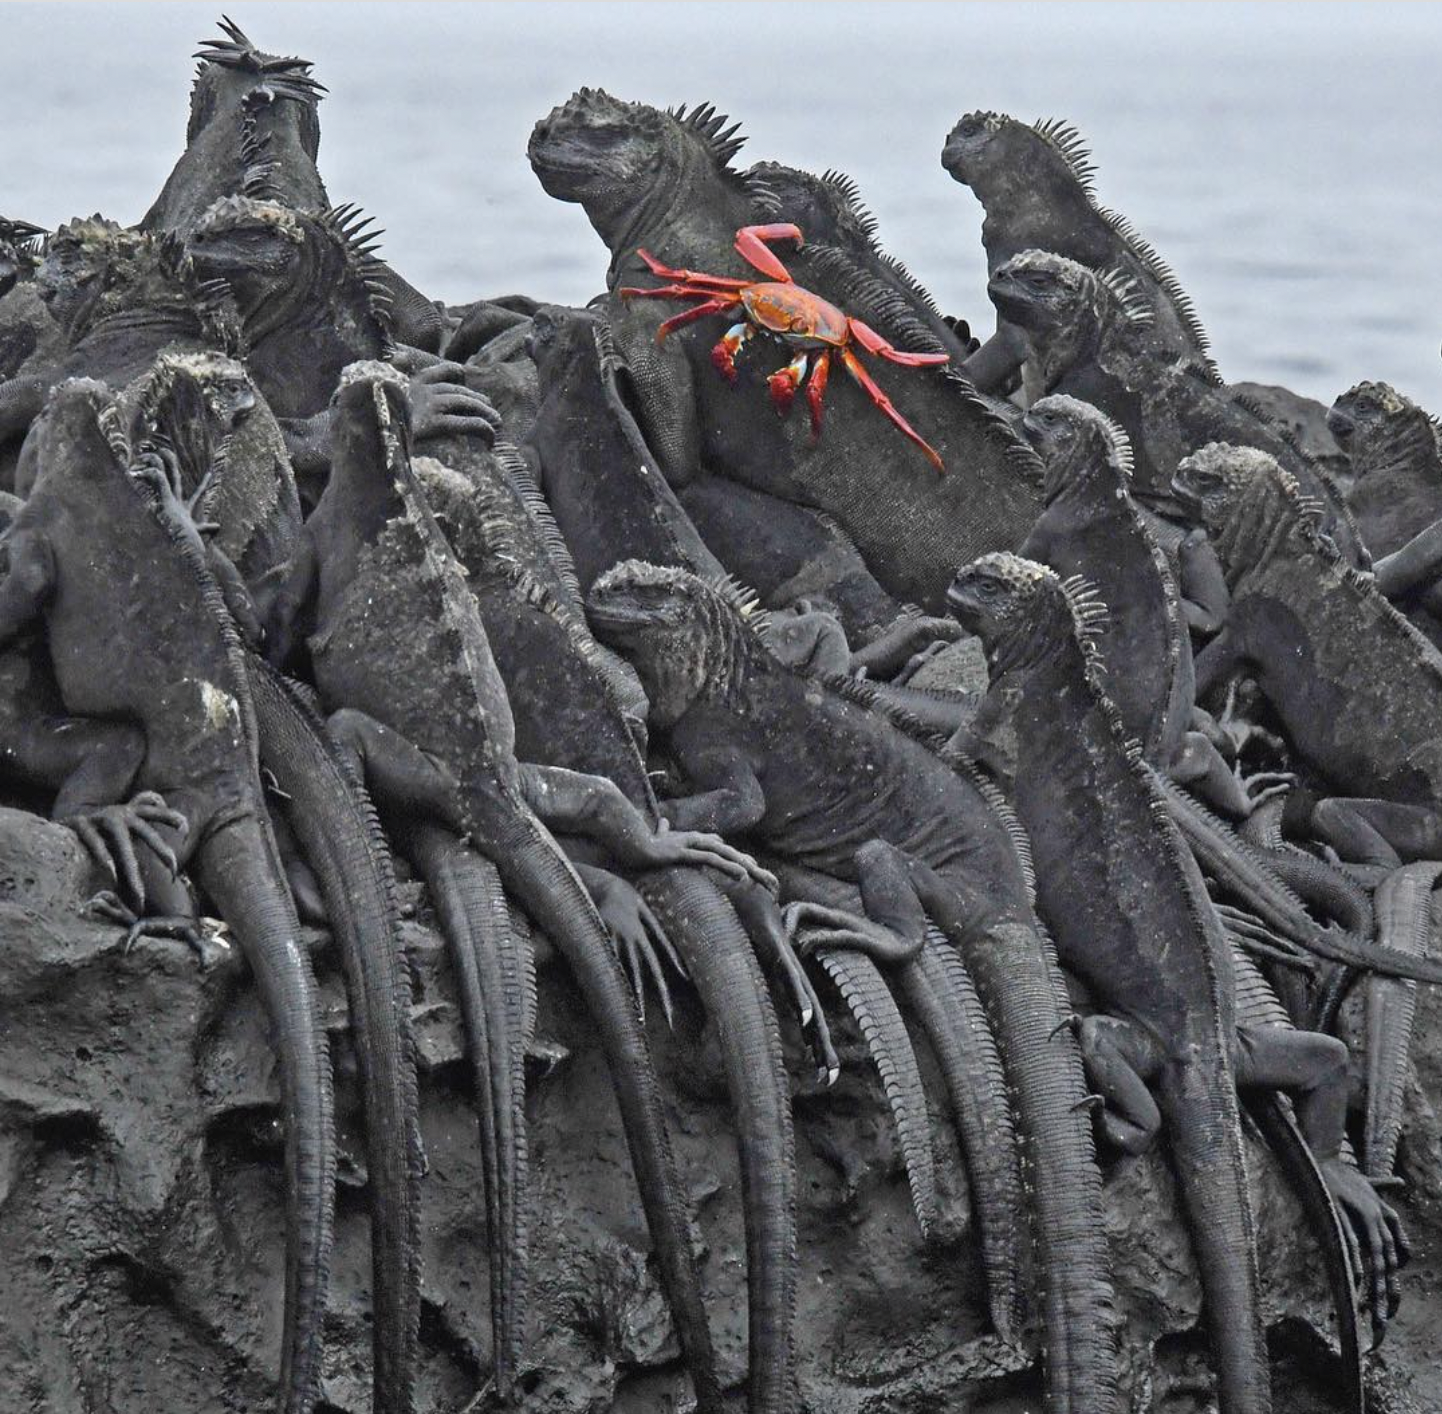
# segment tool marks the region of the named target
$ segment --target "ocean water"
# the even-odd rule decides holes
[[[709,101],[742,121],[750,140],[742,158],[851,172],[880,220],[882,236],[951,311],[989,329],[978,203],[939,167],[941,142],[959,114],[975,108],[1071,119],[1090,140],[1101,201],[1126,213],[1171,263],[1198,306],[1226,377],[1282,383],[1326,401],[1361,377],[1386,378],[1433,409],[1442,409],[1442,6],[1431,4],[1102,4],[712,3],[275,4],[232,0],[231,14],[263,49],[304,55],[331,92],[322,106],[321,166],[333,200],[358,201],[385,226],[384,254],[426,293],[455,302],[512,292],[579,303],[601,288],[607,256],[579,209],[547,198],[524,159],[531,124],[583,83],[656,104]],[[209,4],[3,4],[0,14],[0,212],[48,224],[95,210],[135,221],[154,198],[183,143],[192,52],[217,18]]]

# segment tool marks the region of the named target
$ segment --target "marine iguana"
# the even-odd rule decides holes
[[[877,369],[877,380],[909,423],[923,433],[952,471],[941,477],[921,457],[894,457],[888,443],[894,434],[861,390],[842,379],[831,386],[827,434],[813,441],[804,420],[754,416],[755,400],[764,398],[764,360],[739,359],[735,387],[718,377],[708,355],[715,336],[704,330],[679,332],[658,348],[655,330],[675,310],[666,303],[643,299],[620,301],[613,292],[652,278],[635,251],[643,245],[671,265],[751,278],[732,248],[738,229],[763,218],[755,185],[729,164],[742,142],[709,105],[670,113],[585,88],[536,124],[527,152],[544,189],[561,200],[579,202],[612,254],[605,307],[618,349],[630,368],[637,418],[671,486],[679,489],[705,471],[830,514],[856,545],[886,592],[936,612],[957,556],[1018,542],[1038,510],[1034,458],[994,407],[951,369]],[[785,256],[796,283],[846,310],[851,294],[822,270],[804,248]]]
[[[222,38],[201,41],[198,68],[192,88],[185,149],[139,228],[185,238],[212,204],[223,197],[241,195],[279,200],[295,208],[321,210],[332,206],[316,166],[320,135],[318,104],[326,90],[312,75],[309,60],[261,52],[233,21],[221,17]],[[448,327],[436,307],[387,266],[377,272],[393,301],[395,334],[402,343],[437,353]]]
[[[990,275],[1009,259],[1031,248],[1055,252],[1095,271],[1117,270],[1136,283],[1139,296],[1154,315],[1144,339],[1149,348],[1170,360],[1183,357],[1198,364],[1214,382],[1219,380],[1208,356],[1208,341],[1192,302],[1162,258],[1121,215],[1097,204],[1093,184],[1094,168],[1080,132],[1062,120],[1045,120],[1029,125],[1004,114],[977,111],[963,115],[949,133],[942,150],[941,164],[955,180],[971,189],[986,211],[981,233]]]
[[[1023,865],[1012,836],[974,777],[955,770],[879,714],[828,684],[800,677],[776,660],[747,616],[748,601],[683,571],[627,561],[599,578],[586,602],[593,629],[635,663],[651,702],[651,720],[695,793],[662,802],[662,813],[678,826],[737,831],[798,866],[861,886],[869,917],[912,951],[923,945],[928,914],[959,949],[980,991],[1001,1050],[1031,1188],[1031,1214],[1044,1325],[1049,1408],[1106,1412],[1117,1408],[1114,1319],[1100,1211],[1101,1191],[1089,1129],[1077,1107],[1082,1095],[1079,1059],[1064,1031],[1061,981],[1030,907]]]
[[[1433,527],[1442,519],[1442,434],[1435,419],[1386,383],[1362,382],[1338,397],[1327,415],[1327,425],[1350,459],[1353,481],[1347,496],[1348,507],[1373,558],[1379,586],[1435,644],[1442,644],[1442,593],[1435,586],[1442,569],[1442,543]]]
[[[0,217],[0,299],[8,294],[22,277],[33,272],[38,265],[39,241],[46,233],[45,229],[22,220]]]
[[[1328,531],[1352,562],[1365,568],[1368,559],[1339,489],[1326,471],[1303,454],[1284,428],[1266,418],[1250,400],[1207,377],[1188,361],[1168,362],[1150,353],[1136,337],[1149,327],[1150,310],[1139,302],[1136,282],[1112,272],[1099,274],[1047,250],[1027,250],[1005,261],[992,274],[987,288],[999,312],[1026,333],[1037,379],[1027,387],[1031,399],[1049,392],[1067,393],[1094,404],[1126,430],[1136,462],[1133,494],[1142,504],[1166,511],[1170,478],[1182,457],[1205,441],[1226,440],[1257,447],[1277,457],[1327,509]]]
[[[147,745],[135,784],[161,793],[187,822],[183,831],[155,822],[182,865],[189,863],[233,930],[255,976],[277,1048],[286,1136],[286,1303],[278,1408],[303,1414],[315,1405],[332,1221],[334,1150],[328,1053],[311,972],[266,814],[257,763],[255,715],[239,644],[203,558],[164,507],[151,477],[127,475],[130,453],[112,397],[99,383],[74,379],[57,388],[38,428],[43,476],[11,529],[9,573],[0,587],[0,642],[9,642],[30,623],[43,622],[51,660],[66,708],[74,714],[139,723]],[[170,881],[147,878],[152,898]]]
[[[591,900],[537,814],[573,831],[600,835],[617,856],[639,866],[702,862],[743,874],[751,862],[715,838],[682,830],[653,834],[617,793],[602,819],[594,815],[595,797],[575,788],[567,773],[519,763],[514,754],[515,724],[476,605],[410,464],[404,376],[373,361],[350,368],[336,397],[333,470],[274,609],[273,653],[281,661],[300,621],[313,627],[308,643],[316,682],[336,734],[354,751],[383,811],[452,832],[491,861],[506,888],[569,961],[594,1016],[612,1073],[663,1280],[702,1409],[721,1408],[706,1320],[690,1250],[686,1216],[667,1133],[657,1080],[622,971]]]
[[[297,475],[324,469],[330,401],[344,367],[352,362],[398,355],[393,339],[392,303],[374,253],[376,234],[353,206],[301,212],[277,201],[236,196],[223,198],[207,209],[186,240],[186,253],[197,280],[208,293],[226,289],[244,338],[247,367],[286,431]],[[414,435],[419,439],[453,432],[462,435],[475,432],[475,420],[498,421],[484,400],[464,387],[464,369],[426,356],[414,382]]]
[[[44,343],[55,341],[58,331],[38,298],[32,277],[39,265],[44,229],[24,221],[0,217],[0,382],[11,379]]]
[[[672,869],[633,875],[641,895],[680,954],[715,1027],[737,1125],[749,1269],[750,1369],[748,1408],[763,1414],[789,1409],[794,1396],[793,1329],[796,1279],[796,1175],[789,1092],[775,1013],[742,920],[750,924],[764,957],[788,988],[823,1067],[836,1067],[820,1006],[789,946],[782,918],[768,892],[755,883],[716,883],[704,870]],[[510,448],[498,448],[488,467],[464,477],[424,458],[415,463],[424,491],[466,574],[516,718],[516,756],[595,780],[597,796],[617,789],[654,826],[660,821],[644,758],[638,750],[634,703],[627,689],[619,690],[607,653],[591,636],[580,611],[555,588],[556,568],[545,561],[552,538],[530,520],[549,514],[524,488],[525,469]],[[573,858],[611,864],[610,856],[580,853],[562,837]]]
[[[301,692],[252,653],[244,659],[259,733],[260,762],[284,807],[283,816],[320,887],[325,913],[345,974],[365,1109],[372,1241],[375,1409],[390,1414],[408,1414],[414,1406],[420,1303],[420,1177],[422,1170],[415,1050],[410,1021],[411,989],[405,962],[390,854],[362,786],[330,744],[322,723]],[[231,555],[253,574],[298,539],[302,519],[279,431],[241,365],[220,355],[165,355],[128,395],[133,410],[128,440],[137,450],[162,449],[176,475],[178,498],[216,528],[205,549],[210,568],[236,574]],[[287,870],[295,887],[294,862],[287,858]]]
[[[1312,812],[1311,826],[1348,858],[1386,863],[1442,857],[1442,656],[1380,593],[1372,579],[1353,570],[1322,530],[1316,507],[1292,475],[1261,450],[1216,443],[1204,447],[1180,463],[1174,482],[1175,495],[1204,523],[1226,573],[1232,603],[1224,629],[1196,659],[1197,691],[1202,700],[1237,667],[1246,664],[1283,724],[1289,743],[1330,787],[1358,799],[1323,799]]]
[[[1347,1103],[1347,1049],[1333,1038],[1278,1029],[1237,1028],[1229,948],[1191,857],[1102,683],[1088,631],[1097,601],[1076,579],[1065,583],[1047,567],[1006,552],[985,556],[960,570],[948,599],[963,624],[983,638],[992,672],[990,720],[1015,735],[1015,769],[1009,789],[1034,851],[1039,911],[1054,933],[1061,958],[1086,984],[1108,1014],[1077,1025],[1091,1075],[1122,1112],[1123,1124],[1107,1126],[1112,1136],[1128,1144],[1127,1123],[1152,1130],[1159,1115],[1167,1130],[1202,1279],[1223,1414],[1271,1410],[1270,1375],[1258,1284],[1255,1225],[1248,1190],[1235,1086],[1286,1089],[1299,1097],[1299,1121],[1335,1201],[1345,1209],[1356,1235],[1394,1269],[1401,1223],[1361,1176],[1341,1162]],[[1149,1080],[1156,1091],[1155,1103],[1142,1087]]]
[[[1195,680],[1189,628],[1171,567],[1130,495],[1131,449],[1124,433],[1095,407],[1064,394],[1051,394],[1034,403],[1022,420],[1022,429],[1045,465],[1046,508],[1019,549],[1021,556],[1047,564],[1062,577],[1080,575],[1094,586],[1110,612],[1095,633],[1097,661],[1104,687],[1128,734],[1139,741],[1147,761],[1193,788],[1226,814],[1242,818],[1250,813],[1254,798],[1226,764],[1209,736],[1194,728]],[[1265,776],[1254,784],[1275,789],[1276,779]]]

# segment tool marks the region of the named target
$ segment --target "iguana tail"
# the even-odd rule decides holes
[[[286,1141],[286,1285],[279,1414],[311,1414],[318,1397],[323,1318],[328,1284],[334,1208],[335,1142],[329,1057],[312,970],[299,942],[299,926],[269,823],[254,815],[238,815],[204,838],[196,854],[199,880],[231,926],[255,980],[277,1050]]]
[[[930,1236],[936,1220],[935,1164],[929,1116],[920,1071],[907,1028],[886,981],[872,959],[859,951],[823,946],[816,949],[814,955],[836,987],[857,1025],[882,1081],[883,1090],[892,1114],[915,1215],[924,1240]]]
[[[926,909],[951,937],[965,940],[962,954],[984,1003],[1005,1064],[1029,1188],[1046,1349],[1047,1407],[1054,1414],[1116,1414],[1122,1405],[1118,1382],[1118,1330],[1102,1202],[1101,1179],[1085,1097],[1081,1058],[1067,1024],[1060,973],[1054,950],[1035,925],[1016,921],[996,921],[977,939],[969,917],[947,919],[945,898],[927,896]]]
[[[1168,1061],[1159,1077],[1158,1100],[1165,1118],[1180,1193],[1199,1268],[1217,1377],[1219,1414],[1271,1414],[1270,1370],[1256,1261],[1256,1234],[1244,1159],[1238,1102],[1230,1069],[1219,1058],[1202,1053],[1189,1061]]]
[[[416,825],[407,835],[406,846],[426,881],[455,969],[477,1100],[486,1192],[495,1387],[502,1402],[510,1400],[523,1341],[528,1264],[527,1166],[524,1059],[535,990],[533,956],[528,942],[516,935],[496,867],[443,828]]]
[[[689,1216],[667,1130],[660,1086],[626,977],[592,901],[555,841],[524,805],[488,792],[471,813],[485,824],[485,838],[477,841],[496,865],[505,887],[567,960],[593,1017],[611,1072],[661,1276],[695,1388],[699,1414],[722,1414],[723,1406],[706,1315],[691,1246]]]
[[[328,746],[320,720],[289,684],[259,658],[249,658],[247,670],[258,723],[262,762],[289,801],[288,818],[320,885],[344,971],[364,1099],[370,1197],[374,1319],[374,1414],[409,1414],[413,1410],[420,1309],[420,1180],[423,1168],[414,1041],[410,1023],[411,987],[403,953],[390,852],[364,789]]]
[[[909,1008],[921,1024],[942,1073],[965,1158],[981,1241],[993,1325],[1001,1338],[1016,1344],[1026,1323],[1030,1252],[1020,1154],[1002,1063],[981,1002],[958,951],[932,928],[919,955],[899,971]]]
[[[748,1262],[749,1374],[747,1407],[751,1414],[788,1414],[795,1402],[793,1334],[797,1279],[796,1222],[796,1157],[789,1088],[776,1012],[749,938],[727,899],[699,869],[646,872],[635,881],[681,956],[716,1031],[736,1120]]]

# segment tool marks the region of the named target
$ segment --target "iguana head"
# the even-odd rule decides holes
[[[150,399],[157,403],[175,388],[192,387],[196,398],[219,428],[228,431],[240,423],[256,406],[257,394],[250,376],[244,365],[237,360],[213,351],[191,353],[165,353],[158,358],[147,383],[147,392]]]
[[[132,249],[140,244],[142,237],[97,214],[88,218],[77,218],[61,225],[47,240],[36,278],[37,293],[61,328],[70,331],[96,303],[111,281],[113,267]]]
[[[1100,324],[1106,290],[1097,274],[1074,261],[1048,251],[1030,250],[1017,254],[998,267],[988,281],[988,295],[1004,319],[1028,331],[1044,334],[1054,330],[1072,330],[1083,324]]]
[[[789,221],[806,233],[808,241],[835,244],[854,249],[875,249],[876,219],[862,201],[859,188],[849,176],[831,169],[820,175],[770,161],[756,164],[749,169],[747,177],[754,180],[774,204],[775,219]]]
[[[0,298],[10,292],[22,275],[33,271],[38,267],[40,255],[39,239],[45,235],[44,229],[23,221],[0,218]]]
[[[1363,381],[1339,396],[1327,414],[1327,427],[1351,459],[1354,476],[1363,476],[1376,465],[1390,459],[1390,455],[1413,443],[1430,448],[1436,445],[1437,427],[1425,411],[1386,383]]]
[[[771,660],[758,631],[765,623],[754,598],[730,582],[712,583],[686,571],[630,560],[612,567],[596,580],[586,600],[586,615],[597,638],[619,651],[633,664],[649,699],[651,720],[662,728],[673,724],[701,697],[723,701],[741,688],[753,663]]]
[[[983,201],[1001,190],[1030,196],[1043,189],[1055,203],[1061,192],[1071,188],[1090,199],[1094,170],[1082,136],[1067,122],[1050,118],[1030,124],[1002,113],[975,112],[964,115],[949,133],[943,148],[941,163],[955,181],[972,187]]]
[[[91,379],[68,379],[52,388],[37,424],[38,452],[42,479],[52,475],[102,480],[129,466],[132,452],[115,395],[103,382]]]
[[[957,181],[968,186],[989,172],[1003,167],[1007,164],[1008,149],[1014,146],[1015,130],[1022,126],[1006,115],[987,111],[976,111],[962,115],[945,140],[941,157],[942,166]]]
[[[1118,494],[1130,479],[1132,463],[1130,445],[1122,430],[1093,405],[1067,395],[1051,394],[1036,401],[1022,418],[1021,429],[1025,438],[1037,452],[1045,468],[1044,496],[1049,504],[1063,489],[1091,476],[1105,476]]]
[[[1009,552],[995,552],[980,557],[959,570],[947,592],[948,608],[961,624],[980,639],[993,674],[1042,660],[1074,640],[1085,646],[1087,626],[1104,612],[1081,580],[1063,581],[1051,568]]]
[[[744,179],[728,165],[744,141],[710,105],[664,111],[645,104],[623,102],[598,89],[582,88],[535,125],[528,146],[528,158],[545,191],[557,199],[581,204],[593,226],[605,241],[615,237],[627,223],[625,219],[644,199],[687,175],[714,174],[739,185]]]
[[[226,280],[243,306],[256,300],[300,266],[307,237],[300,213],[279,202],[229,195],[216,201],[205,211],[186,242],[186,252],[200,281]]]
[[[1216,532],[1225,526],[1242,500],[1258,481],[1267,481],[1285,474],[1273,457],[1258,449],[1222,443],[1209,443],[1179,462],[1172,483],[1173,492],[1184,508],[1204,523],[1209,532]]]

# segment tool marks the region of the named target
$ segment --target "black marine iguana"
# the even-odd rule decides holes
[[[1365,544],[1373,557],[1378,585],[1435,644],[1442,644],[1442,592],[1435,587],[1442,570],[1442,538],[1433,528],[1442,517],[1442,432],[1434,418],[1385,383],[1362,382],[1337,398],[1327,416],[1327,426],[1350,459],[1353,481],[1346,500]]]
[[[1095,646],[1105,688],[1128,734],[1140,742],[1147,760],[1177,781],[1185,782],[1226,814],[1242,818],[1250,813],[1253,798],[1223,760],[1211,736],[1195,728],[1195,680],[1189,627],[1174,572],[1130,495],[1131,450],[1124,433],[1095,407],[1063,394],[1051,394],[1034,403],[1022,420],[1022,430],[1044,463],[1046,508],[1018,552],[1048,565],[1064,578],[1079,575],[1092,584],[1109,609],[1105,624],[1097,627]],[[1266,788],[1270,777],[1255,782]]]
[[[1248,1190],[1235,1086],[1289,1090],[1298,1097],[1299,1121],[1330,1191],[1368,1247],[1386,1286],[1405,1246],[1399,1221],[1362,1176],[1341,1161],[1348,1090],[1346,1048],[1333,1038],[1275,1028],[1237,1028],[1230,950],[1194,863],[1100,679],[1088,627],[1096,601],[1082,585],[1014,554],[988,554],[959,572],[948,599],[962,623],[983,638],[992,672],[989,720],[1015,737],[1015,770],[1009,790],[1032,844],[1040,912],[1053,931],[1062,961],[1080,976],[1107,1014],[1077,1023],[1090,1075],[1120,1111],[1103,1127],[1133,1153],[1164,1123],[1201,1273],[1223,1414],[1263,1414],[1271,1408],[1270,1375],[1258,1284],[1255,1225]]]
[[[1049,392],[1067,393],[1097,406],[1128,433],[1136,462],[1133,495],[1142,503],[1166,509],[1170,477],[1183,456],[1206,441],[1227,440],[1260,448],[1277,457],[1327,509],[1329,532],[1352,562],[1365,567],[1367,555],[1338,488],[1327,472],[1302,452],[1285,428],[1267,418],[1251,400],[1212,380],[1189,361],[1170,362],[1151,353],[1136,337],[1148,328],[1152,312],[1139,302],[1135,282],[1111,272],[1099,274],[1050,251],[1032,249],[1010,258],[993,271],[987,288],[1000,314],[1025,332],[1037,378],[1027,386],[1031,399]]]
[[[715,882],[704,870],[672,868],[632,874],[642,898],[680,954],[714,1025],[736,1118],[749,1263],[750,1377],[747,1407],[759,1414],[783,1414],[794,1400],[793,1329],[796,1278],[795,1165],[789,1094],[776,1017],[740,914],[792,996],[823,1067],[835,1068],[822,1010],[789,946],[782,918],[770,893],[754,882]],[[542,528],[550,516],[526,482],[526,470],[510,449],[499,449],[488,465],[463,476],[425,458],[415,467],[435,514],[467,575],[516,718],[516,756],[596,780],[598,793],[617,789],[654,826],[659,818],[645,761],[637,746],[634,702],[617,686],[608,655],[591,637],[580,611],[555,587],[556,569],[547,562],[546,545],[564,555]]]
[[[891,956],[903,958],[924,945],[928,913],[958,949],[975,978],[1000,1046],[1030,1184],[1050,1400],[1057,1411],[1111,1411],[1117,1408],[1114,1319],[1100,1209],[1101,1191],[1089,1130],[1077,1107],[1083,1092],[1077,1054],[1064,1035],[1061,980],[1031,910],[1022,862],[1008,829],[973,776],[959,772],[840,687],[801,677],[775,659],[749,619],[747,602],[686,572],[635,563],[620,564],[596,582],[586,604],[594,630],[635,662],[651,701],[651,718],[696,793],[661,803],[673,824],[736,831],[797,866],[860,886],[869,918],[893,934]],[[825,922],[826,910],[812,910],[806,917]]]
[[[611,252],[607,313],[618,349],[630,368],[637,418],[672,487],[682,487],[704,471],[829,513],[859,548],[870,570],[890,594],[937,612],[957,556],[1017,543],[1038,510],[1034,459],[992,405],[951,369],[877,369],[877,380],[904,417],[937,449],[950,472],[940,477],[920,455],[896,456],[889,440],[895,435],[860,389],[841,379],[832,384],[827,430],[814,441],[803,420],[764,416],[766,359],[739,359],[735,387],[718,375],[708,356],[718,331],[702,329],[679,333],[658,348],[654,333],[674,307],[646,299],[620,301],[613,291],[652,279],[636,252],[642,245],[670,265],[751,279],[756,271],[739,263],[732,245],[740,228],[764,219],[754,186],[729,165],[741,142],[710,107],[670,113],[585,88],[537,124],[529,145],[530,162],[548,193],[580,204]],[[852,297],[840,283],[832,283],[804,248],[785,256],[796,283],[846,310]]]
[[[318,876],[325,917],[337,945],[346,980],[365,1111],[372,1240],[375,1410],[406,1414],[414,1408],[420,1301],[420,1176],[423,1169],[409,979],[405,966],[389,849],[361,785],[328,741],[323,725],[300,691],[251,653],[244,659],[259,733],[260,763],[275,787],[290,834],[298,838],[310,879]],[[129,437],[133,447],[163,455],[181,501],[215,527],[205,552],[214,571],[260,573],[300,537],[301,512],[278,428],[241,365],[220,355],[162,355],[148,375],[126,393],[134,406]],[[229,606],[245,597],[248,623],[254,620],[246,591],[220,581]],[[295,861],[286,858],[293,889],[296,884]]]
[[[1224,629],[1197,658],[1197,692],[1202,700],[1237,667],[1246,664],[1283,724],[1289,742],[1329,787],[1359,798],[1321,800],[1312,812],[1311,826],[1348,858],[1395,865],[1402,859],[1442,858],[1442,656],[1379,592],[1374,581],[1352,569],[1322,530],[1317,508],[1294,478],[1271,457],[1255,448],[1212,443],[1182,461],[1173,488],[1185,507],[1204,522],[1227,576],[1232,601]]]
[[[751,862],[715,838],[686,831],[654,834],[617,792],[597,815],[595,793],[577,789],[571,773],[521,764],[514,755],[515,725],[474,599],[410,464],[404,377],[384,364],[362,363],[349,370],[336,396],[333,469],[274,610],[273,652],[281,660],[300,621],[314,628],[308,642],[316,681],[335,732],[355,753],[383,810],[455,834],[490,860],[508,891],[555,943],[578,976],[610,1064],[664,1283],[703,1410],[720,1409],[707,1324],[690,1250],[686,1218],[649,1053],[617,959],[589,896],[536,813],[577,832],[598,835],[622,859],[639,866],[702,862],[744,875]]]
[[[38,292],[31,277],[39,266],[44,229],[24,221],[0,217],[0,382],[12,378],[47,339],[53,340],[57,332],[52,321],[36,296]]]
[[[276,199],[299,209],[324,210],[331,205],[316,165],[320,131],[317,108],[325,88],[312,76],[309,60],[261,52],[233,21],[223,17],[220,25],[224,38],[201,41],[198,70],[192,87],[185,149],[139,228],[186,238],[208,208],[222,197],[240,195]],[[392,300],[396,336],[403,344],[438,353],[448,327],[436,307],[392,270],[383,266],[377,272]]]
[[[400,356],[393,340],[392,307],[366,218],[350,206],[305,212],[272,200],[236,196],[223,198],[208,208],[187,237],[186,254],[204,294],[226,289],[244,340],[247,366],[286,432],[298,475],[324,469],[330,402],[343,368],[354,361]],[[484,400],[464,387],[464,368],[424,356],[413,387],[415,437],[474,432],[474,419],[498,421]]]
[[[1004,114],[972,111],[958,120],[945,141],[940,162],[954,180],[970,188],[987,212],[981,231],[990,274],[1011,257],[1030,249],[1053,251],[1095,271],[1117,270],[1133,281],[1153,317],[1144,338],[1148,347],[1169,361],[1181,357],[1197,363],[1215,380],[1206,335],[1189,297],[1162,258],[1120,214],[1097,205],[1093,188],[1094,169],[1080,133],[1064,121],[1048,120],[1029,125]],[[994,345],[999,350],[1010,344],[1016,362],[1017,343],[1000,330]]]
[[[0,588],[0,641],[9,641],[32,621],[43,620],[51,660],[67,710],[78,715],[138,723],[145,734],[145,753],[135,784],[161,793],[187,823],[183,831],[155,822],[182,865],[188,861],[234,931],[260,991],[278,1052],[286,1138],[287,1280],[279,1407],[287,1414],[309,1414],[318,1396],[321,1343],[333,1209],[334,1151],[328,1053],[311,972],[266,814],[257,763],[255,718],[239,643],[199,549],[170,514],[152,477],[127,475],[130,453],[117,411],[104,385],[75,379],[57,389],[38,427],[42,477],[10,532],[10,571]],[[161,899],[170,880],[146,878],[148,896]]]

